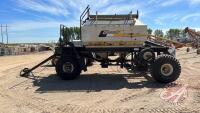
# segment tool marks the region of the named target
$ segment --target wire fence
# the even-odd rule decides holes
[[[21,55],[37,52],[51,50],[51,48],[49,47],[40,46],[36,46],[32,45],[34,46],[0,46],[0,56],[4,56],[15,55]]]

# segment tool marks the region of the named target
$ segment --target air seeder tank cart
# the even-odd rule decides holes
[[[135,14],[130,13],[126,15],[91,15],[89,5],[84,11],[80,17],[80,36],[81,40],[79,41],[69,40],[63,41],[63,33],[66,26],[60,25],[60,33],[59,46],[55,48],[55,54],[51,56],[47,59],[31,69],[26,68],[21,71],[20,75],[26,77],[35,69],[46,62],[52,59],[54,61],[57,74],[61,79],[68,80],[74,79],[78,77],[82,71],[87,71],[88,64],[94,61],[100,62],[101,68],[108,68],[108,66],[113,65],[119,66],[128,70],[149,71],[152,77],[157,81],[163,83],[167,83],[175,81],[179,76],[181,72],[181,67],[179,62],[170,52],[170,47],[168,47],[152,42],[147,39],[147,26],[139,21],[139,13]],[[115,59],[110,59],[109,55],[112,53],[116,53],[118,57]]]

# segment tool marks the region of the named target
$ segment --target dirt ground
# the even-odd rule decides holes
[[[3,113],[156,113],[191,113],[189,112],[200,113],[200,55],[197,55],[194,50],[186,54],[186,48],[178,50],[177,57],[180,61],[182,66],[182,72],[180,78],[175,82],[187,87],[183,101],[179,103],[172,103],[161,98],[161,93],[166,90],[168,85],[156,83],[149,75],[144,73],[136,74],[129,73],[124,69],[120,69],[120,67],[110,67],[107,69],[102,69],[99,65],[95,64],[93,67],[89,67],[88,72],[84,72],[78,79],[71,81],[64,81],[57,77],[55,73],[54,67],[50,67],[49,63],[33,72],[36,77],[26,78],[19,77],[19,71],[25,67],[30,67],[38,63],[52,54],[54,53],[50,52],[38,53],[29,55],[15,56],[0,57],[0,112]]]

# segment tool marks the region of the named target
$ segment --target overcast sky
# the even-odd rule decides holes
[[[0,24],[9,24],[9,36],[11,42],[46,42],[50,40],[57,40],[59,36],[59,24],[64,24],[67,26],[79,26],[79,15],[89,3],[94,14],[97,10],[101,14],[116,14],[114,13],[126,14],[130,12],[131,10],[136,13],[137,10],[139,10],[140,16],[140,20],[151,28],[154,29],[161,29],[165,31],[170,28],[180,28],[184,29],[186,26],[193,28],[200,29],[200,0],[0,0]]]

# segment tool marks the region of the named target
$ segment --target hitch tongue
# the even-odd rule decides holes
[[[34,70],[48,61],[56,57],[56,56],[54,53],[53,55],[43,61],[30,69],[28,68],[24,68],[24,69],[20,71],[20,76],[23,77],[27,77],[34,74],[31,72]]]

